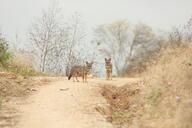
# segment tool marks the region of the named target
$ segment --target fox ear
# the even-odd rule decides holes
[[[107,58],[104,59],[107,60]]]
[[[86,61],[86,64],[88,64],[88,61]]]

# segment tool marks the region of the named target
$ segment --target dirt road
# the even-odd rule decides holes
[[[48,85],[38,88],[36,92],[31,96],[27,100],[27,104],[21,105],[18,106],[19,111],[22,113],[18,123],[17,128],[112,128],[112,125],[108,122],[106,122],[105,118],[96,111],[95,108],[96,105],[107,104],[103,97],[99,93],[99,89],[98,84],[118,84],[120,85],[128,82],[133,80],[129,79],[115,79],[112,81],[106,81],[103,79],[91,79],[88,84],[80,82],[76,82],[68,81],[65,77],[61,81],[53,82]]]

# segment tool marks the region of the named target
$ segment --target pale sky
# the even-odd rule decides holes
[[[148,24],[155,28],[159,29],[169,30],[172,26],[185,24],[189,18],[192,14],[192,0],[60,0],[60,3],[64,10],[64,14],[68,14],[72,13],[77,12],[81,14],[83,19],[90,28],[93,28],[98,25],[107,23],[111,23],[117,20],[126,20],[132,23],[143,22]],[[5,34],[10,38],[14,38],[15,33],[18,32],[20,36],[25,36],[25,33],[27,30],[34,17],[38,17],[41,13],[43,9],[45,9],[49,6],[50,0],[0,0],[0,27]]]

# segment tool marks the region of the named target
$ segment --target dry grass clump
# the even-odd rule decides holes
[[[192,99],[190,99],[185,101],[181,104],[181,105],[177,112],[175,118],[176,116],[175,124],[175,128],[191,128],[192,126]]]
[[[153,60],[148,62],[146,72],[142,73],[144,81],[144,86],[140,87],[139,93],[132,94],[130,86],[139,86],[135,85],[130,85],[127,89],[111,87],[104,87],[104,96],[107,100],[110,105],[110,116],[113,123],[118,123],[118,127],[133,128],[192,128],[192,46],[188,45],[181,45],[177,46],[172,46],[167,48],[160,52],[158,57]],[[135,107],[129,107],[131,106],[137,106]]]
[[[191,55],[192,47],[190,46],[179,46],[181,47],[177,47],[169,48],[164,51],[162,51],[158,58],[151,62],[153,63],[148,66],[147,72],[144,73],[144,76],[146,81],[148,85],[153,86],[159,85],[160,86],[164,86],[168,85],[173,86],[178,86],[183,88],[184,89],[189,88],[187,89],[192,89],[190,82],[191,81],[192,83],[192,53]]]
[[[140,77],[141,73],[145,71],[146,71],[147,65],[146,65],[149,60],[148,58],[148,60],[140,62],[138,62],[128,66],[126,69],[121,72],[120,76],[125,77]]]
[[[22,75],[27,76],[37,76],[41,75],[42,76],[46,74],[41,73],[36,71],[33,64],[34,58],[32,56],[26,55],[17,54],[7,62],[7,66],[6,69],[10,72],[11,72]]]
[[[185,103],[185,106],[183,102],[189,99],[192,99],[192,47],[188,45],[181,45],[177,46],[170,47],[160,53],[159,57],[152,61],[148,66],[147,71],[143,74],[145,82],[146,87],[143,89],[140,100],[145,104],[145,110],[143,113],[143,120],[140,121],[149,126],[157,128],[191,128],[192,107],[187,107],[192,103]],[[181,125],[174,125],[176,124],[183,124]],[[181,121],[184,119],[186,121]]]

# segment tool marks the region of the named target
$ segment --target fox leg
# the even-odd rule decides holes
[[[106,81],[108,78],[108,72],[106,70]]]
[[[83,82],[84,84],[84,80],[85,78],[83,74],[82,77]]]
[[[107,80],[109,80],[110,74],[108,70],[107,73]]]
[[[75,82],[75,77],[74,79],[75,76],[73,74],[72,78],[73,76],[73,82]]]
[[[77,79],[78,75],[78,72],[76,75],[76,81],[79,82],[78,77]]]
[[[87,82],[87,74],[85,74],[85,82]]]
[[[112,72],[110,72],[110,80],[112,80]]]
[[[75,79],[76,77],[77,82],[79,82],[78,78],[77,77],[76,75]]]

